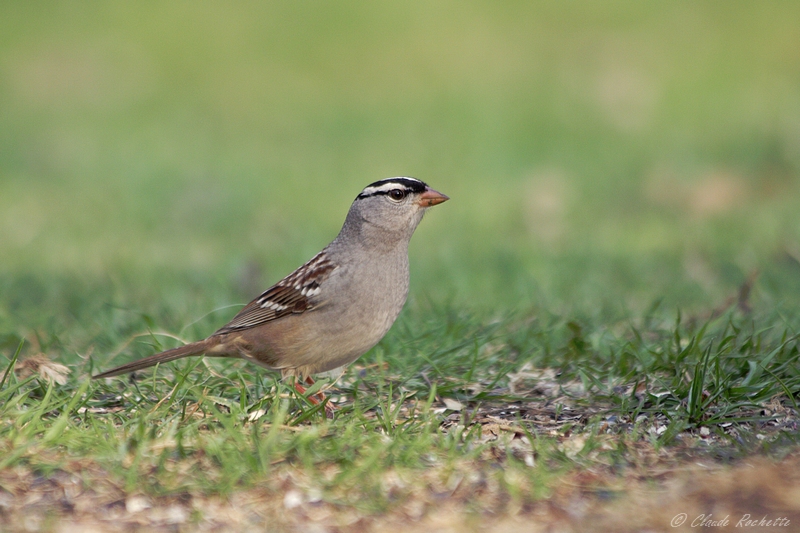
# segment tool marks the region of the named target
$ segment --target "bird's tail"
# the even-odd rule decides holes
[[[155,354],[112,369],[96,375],[91,378],[94,379],[111,377],[135,371],[152,366],[190,356],[199,355],[204,353],[216,343],[211,339],[206,339],[201,341],[196,342]]]

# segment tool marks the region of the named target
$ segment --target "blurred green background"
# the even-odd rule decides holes
[[[99,330],[137,329],[126,316],[140,313],[158,329],[179,329],[211,309],[244,302],[310,257],[336,235],[351,201],[366,184],[387,176],[412,174],[451,196],[452,201],[431,211],[412,242],[412,306],[451,305],[500,314],[516,309],[611,317],[641,312],[661,299],[665,309],[711,309],[732,294],[754,268],[761,271],[754,298],[759,306],[793,308],[800,295],[800,2],[237,2],[133,2],[4,2],[0,8],[0,291],[0,333],[22,335],[32,330],[70,337],[84,327],[80,351]],[[208,321],[217,327],[235,312],[225,308]]]

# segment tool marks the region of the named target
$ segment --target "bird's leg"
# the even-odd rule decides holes
[[[308,399],[313,405],[318,405],[326,400],[323,392],[319,392],[307,397]],[[328,401],[325,405],[325,409],[327,418],[333,418],[333,414],[336,409],[335,406]],[[305,396],[307,389],[299,382],[295,379],[294,387],[297,392]],[[315,381],[310,377],[306,377],[305,382],[309,387],[314,385]]]

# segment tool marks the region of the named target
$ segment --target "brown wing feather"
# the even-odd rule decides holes
[[[287,315],[301,313],[314,308],[314,298],[320,291],[320,286],[336,267],[328,260],[323,250],[302,266],[268,289],[248,304],[227,324],[213,334],[220,335],[233,331],[251,328]]]

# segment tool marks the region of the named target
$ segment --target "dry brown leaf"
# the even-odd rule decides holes
[[[60,385],[65,385],[67,380],[67,376],[71,371],[68,367],[52,361],[45,353],[40,353],[24,359],[17,364],[15,370],[22,379],[32,375],[37,374],[43,379],[49,383],[55,382]]]

